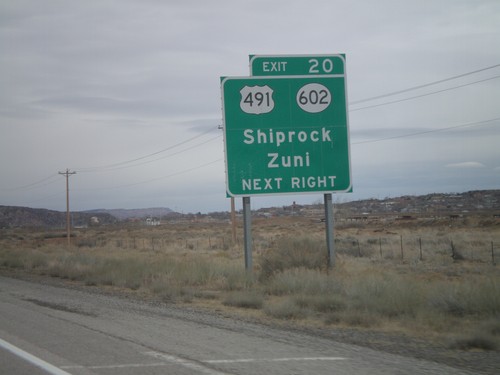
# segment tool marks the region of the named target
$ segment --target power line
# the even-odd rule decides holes
[[[492,122],[500,120],[500,116],[492,119],[458,125],[437,129],[429,130],[407,134],[399,135],[377,139],[355,142],[351,142],[351,145],[355,145],[378,142],[409,137],[432,133],[441,132],[459,128],[485,125]],[[190,168],[176,172],[171,174],[137,182],[129,184],[100,188],[93,188],[73,189],[76,191],[101,190],[115,189],[126,188],[148,183],[164,179],[173,177],[203,168],[221,161],[222,157],[218,159]],[[64,174],[67,172],[59,172],[59,174]]]
[[[350,143],[353,145],[378,142],[389,140],[409,137],[421,135],[431,133],[441,132],[460,128],[485,125],[485,124],[500,120],[500,116],[492,119],[452,126],[436,129],[395,136],[387,137],[379,139],[356,142]],[[184,170],[180,171],[167,175],[158,177],[151,179],[138,182],[130,184],[122,185],[112,187],[102,188],[78,189],[79,190],[91,190],[114,189],[130,187],[152,182],[172,177],[193,171],[205,167],[209,165],[214,164],[222,160],[222,158],[220,158],[207,163],[206,163]]]
[[[431,95],[464,87],[479,83],[498,78],[500,78],[500,74],[492,77],[481,80],[468,83],[432,92],[424,94],[414,96],[402,99],[392,101],[379,104],[371,105],[363,107],[353,109],[349,109],[349,112],[353,112],[367,109],[372,108],[393,104],[414,99]]]
[[[131,168],[136,167],[151,163],[171,157],[193,149],[197,148],[210,142],[214,140],[222,137],[222,135],[220,134],[207,140],[186,148],[164,156],[155,159],[149,160],[134,164],[130,165],[125,165],[104,169],[102,171],[110,171]],[[85,173],[92,172],[97,172],[95,171],[84,171]]]
[[[96,172],[101,170],[104,171],[114,170],[138,166],[167,158],[198,147],[210,142],[222,136],[221,134],[202,142],[166,156],[136,164],[127,167],[126,164],[145,159],[152,156],[168,151],[194,140],[214,131],[217,128],[210,128],[210,129],[195,136],[163,149],[134,159],[129,160],[98,167],[79,168],[75,172],[83,173]],[[53,174],[47,177],[29,184],[14,187],[4,188],[0,188],[0,191],[29,190],[44,187],[53,184],[58,181],[58,174]],[[44,182],[52,180],[51,182],[44,184]]]
[[[211,128],[206,131],[195,136],[155,152],[145,155],[132,159],[114,163],[106,165],[93,167],[83,168],[78,168],[77,171],[85,173],[88,172],[92,172],[100,170],[104,170],[121,166],[128,164],[148,158],[170,150],[192,141],[205,135],[215,130],[217,128]]]
[[[149,180],[143,181],[136,183],[128,185],[126,186],[128,187],[142,184],[160,180],[176,176],[206,167],[207,166],[214,164],[223,160],[222,158],[218,158],[218,159],[191,168],[173,173],[168,175],[163,176],[154,178]]]
[[[160,180],[168,178],[173,177],[203,168],[210,165],[214,164],[223,160],[221,157],[217,159],[188,169],[187,169],[172,173],[172,174],[162,176],[154,178],[133,183],[129,184],[114,186],[110,187],[96,188],[76,189],[79,191],[90,190],[104,190],[113,189],[126,188],[138,185],[140,185]]]
[[[350,105],[353,105],[386,97],[396,95],[423,88],[460,78],[467,76],[484,71],[500,67],[500,64],[496,64],[491,66],[458,75],[443,79],[435,81],[420,85],[414,86],[409,88],[396,91],[367,98],[351,102]]]
[[[186,148],[167,155],[148,161],[145,161],[141,163],[132,165],[131,166],[121,167],[123,168],[134,167],[166,159],[173,156],[177,155],[190,150],[197,148],[206,144],[222,137],[222,134],[220,134],[207,140],[196,144]]]
[[[479,126],[487,124],[496,121],[500,120],[500,117],[482,121],[463,124],[449,127],[430,130],[401,135],[392,136],[378,139],[354,142],[350,144],[354,145],[379,142],[389,140],[410,137],[415,136],[432,133],[441,132],[454,129],[475,126]]]
[[[31,204],[41,202],[45,202],[50,199],[57,197],[61,197],[65,192],[64,190],[60,190],[58,193],[52,194],[37,198],[38,199],[29,200],[28,204]]]
[[[423,131],[400,135],[356,142],[351,142],[351,145],[355,145],[378,142],[396,139],[416,136],[426,134],[445,131],[459,128],[484,125],[488,123],[500,120],[500,117],[477,122],[474,122],[443,128]],[[130,187],[147,183],[163,179],[172,177],[193,171],[207,166],[223,160],[220,158],[213,161],[206,163],[184,170],[176,172],[175,173],[150,179],[130,184],[114,186],[114,187],[100,188],[74,189],[78,191],[87,190],[93,190],[114,189]],[[57,175],[53,175],[38,182],[45,181]],[[24,186],[30,186],[36,184],[35,183]],[[212,139],[220,137],[218,136]],[[61,174],[66,172],[60,172]],[[192,147],[193,149],[196,145]]]
[[[56,177],[58,177],[58,174],[53,174],[49,176],[38,181],[28,184],[15,187],[7,188],[0,188],[0,190],[6,191],[17,190],[29,190],[37,188],[46,186],[54,183],[57,181]],[[52,182],[44,184],[43,183],[50,180],[54,179]],[[37,186],[40,185],[42,186]]]

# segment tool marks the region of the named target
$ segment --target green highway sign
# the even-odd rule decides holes
[[[295,66],[296,76],[284,75],[221,78],[226,168],[227,191],[230,196],[250,196],[267,194],[348,192],[351,188],[351,176],[345,75],[337,72],[333,69],[345,70],[343,64],[333,68],[329,75],[313,73],[309,76],[299,71],[299,67],[312,58],[301,56],[295,60],[287,56],[287,67]],[[342,55],[328,55],[334,65],[336,61],[344,61]],[[264,66],[260,56],[255,56],[255,64]],[[329,71],[330,65],[326,62],[325,66]],[[257,74],[253,68],[251,74]]]
[[[345,54],[334,54],[332,55],[319,55],[309,56],[301,55],[250,55],[250,72],[252,76],[283,76],[314,75],[345,75]]]

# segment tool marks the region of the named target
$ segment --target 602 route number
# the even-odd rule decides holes
[[[317,113],[321,112],[327,108],[330,104],[332,100],[331,94],[327,87],[318,83],[312,83],[304,85],[297,93],[296,99],[298,106],[303,110],[310,113]]]

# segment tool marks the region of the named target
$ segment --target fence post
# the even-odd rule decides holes
[[[403,242],[403,237],[404,236],[400,235],[400,240],[401,254],[401,258],[403,261],[404,257]]]
[[[491,245],[491,250],[492,264],[495,265],[496,265],[495,260],[494,245],[492,240]]]
[[[382,253],[381,238],[380,236],[379,239],[379,248],[381,259],[383,258]]]
[[[419,237],[419,241],[420,257],[420,261],[424,260],[423,259],[422,252],[422,242],[421,237]]]

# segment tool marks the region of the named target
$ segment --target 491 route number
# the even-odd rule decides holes
[[[268,113],[272,111],[274,107],[274,101],[272,96],[273,90],[269,86],[265,85],[266,86],[244,86],[240,91],[241,98],[240,103],[240,107],[243,112],[251,114],[259,114]]]

